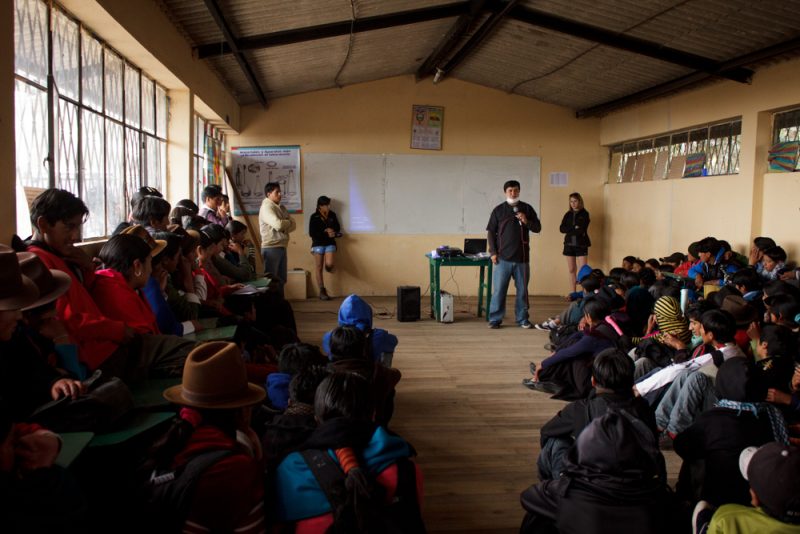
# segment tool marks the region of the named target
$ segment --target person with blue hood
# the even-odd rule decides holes
[[[398,342],[397,337],[383,329],[377,328],[373,329],[373,319],[372,310],[369,304],[357,295],[352,294],[345,298],[340,308],[338,315],[338,326],[354,326],[364,333],[370,341],[371,356],[374,362],[381,363],[387,367],[391,367],[393,355]],[[323,352],[330,357],[330,344],[331,330],[323,335]]]

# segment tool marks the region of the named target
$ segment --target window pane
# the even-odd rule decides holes
[[[49,188],[49,171],[46,161],[48,156],[47,93],[16,79],[15,85],[16,176],[18,181],[24,186],[28,187]]]
[[[147,169],[146,178],[147,176],[146,185],[153,187],[161,191],[161,169],[162,165],[161,160],[162,155],[159,140],[151,136],[146,136],[146,165]]]
[[[103,49],[101,43],[83,30],[81,51],[82,57],[82,104],[102,112],[103,96],[103,78],[102,63]]]
[[[148,133],[155,134],[155,113],[154,90],[154,85],[153,81],[142,75],[142,95],[141,99],[142,111],[142,129]]]
[[[126,63],[124,70],[125,94],[124,98],[125,102],[125,124],[138,128],[140,124],[140,88],[139,73],[137,70]]]
[[[168,108],[168,103],[166,91],[160,86],[156,85],[156,110],[157,128],[156,135],[165,140],[167,136]]]
[[[14,27],[15,47],[15,72],[20,75],[36,82],[46,86],[48,69],[48,46],[47,36],[48,32],[47,9],[46,4],[39,0],[15,0],[15,23]]]
[[[105,227],[106,220],[105,183],[104,141],[103,120],[102,116],[87,110],[83,110],[81,116],[81,142],[82,164],[81,197],[89,209],[89,216],[84,227],[84,236],[89,238],[105,236],[107,233]]]
[[[122,76],[123,62],[118,56],[107,50],[104,50],[105,64],[105,107],[107,115],[122,121],[123,115],[122,92]]]
[[[107,228],[111,231],[121,222],[126,220],[127,207],[124,190],[123,127],[116,122],[106,119],[106,182]]]
[[[54,19],[53,42],[53,73],[59,94],[77,100],[79,96],[79,31],[78,24],[71,20],[64,14],[55,8],[52,13]]]
[[[58,98],[57,103],[57,118],[55,131],[56,135],[55,145],[56,151],[56,187],[70,191],[75,195],[79,195],[78,184],[78,110],[77,106],[65,100]]]
[[[129,199],[142,186],[141,173],[141,151],[140,136],[139,132],[129,128],[125,128],[125,169],[127,198]]]

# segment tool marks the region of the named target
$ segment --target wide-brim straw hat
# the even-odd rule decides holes
[[[265,398],[266,394],[264,389],[248,382],[246,369],[239,347],[233,343],[220,341],[201,344],[191,351],[186,360],[183,372],[182,384],[168,388],[163,394],[166,399],[173,403],[191,407],[211,409],[233,409],[257,404]]]
[[[136,236],[142,239],[147,243],[151,250],[150,256],[155,257],[166,248],[167,242],[163,240],[154,239],[150,233],[146,229],[146,228],[140,225],[133,225],[121,231],[120,234],[128,234]]]
[[[11,249],[5,246],[0,249],[0,311],[12,311],[21,310],[36,302],[39,297],[39,290],[35,282],[22,273],[17,254]]]
[[[39,292],[39,296],[37,300],[24,308],[23,310],[33,309],[51,302],[55,300],[65,293],[71,285],[71,279],[69,275],[63,271],[52,269],[48,269],[39,257],[32,253],[28,252],[21,252],[17,254],[21,271],[23,275],[31,279],[36,285]]]

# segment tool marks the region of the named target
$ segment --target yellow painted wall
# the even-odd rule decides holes
[[[773,173],[764,175],[762,231],[763,235],[772,237],[785,248],[790,259],[800,260],[800,238],[798,238],[798,223],[800,223],[800,172],[794,173]]]
[[[409,149],[412,103],[445,106],[443,154],[510,156],[537,156],[541,158],[541,196],[543,233],[533,238],[533,266],[531,290],[532,294],[564,294],[568,287],[565,262],[561,254],[562,234],[557,230],[571,191],[580,191],[592,216],[590,234],[595,246],[590,252],[603,250],[603,186],[607,152],[599,143],[599,120],[576,120],[571,110],[452,79],[434,85],[429,81],[416,83],[411,75],[274,100],[266,113],[259,106],[243,107],[241,115],[241,135],[228,137],[228,146],[300,145],[302,154],[321,152],[419,154],[426,152]],[[414,284],[426,288],[428,278],[427,263],[422,254],[444,243],[461,246],[465,235],[381,235],[355,234],[340,239],[339,270],[332,276],[326,274],[326,286],[331,294],[340,295],[351,292],[373,295],[393,295],[397,285]],[[290,268],[313,269],[306,221],[314,207],[305,206],[307,214],[297,216],[299,229],[292,236],[288,253]],[[477,269],[461,269],[442,274],[445,289],[460,295],[475,295],[477,287]],[[569,173],[569,188],[551,188],[548,184],[549,172],[564,171]]]
[[[611,184],[606,185],[606,265],[618,265],[624,255],[633,254],[643,258],[662,256],[678,250],[684,251],[690,242],[711,235],[728,240],[738,251],[745,252],[752,238],[758,235],[771,235],[789,251],[800,252],[795,230],[800,220],[797,204],[790,206],[798,191],[796,175],[767,174],[767,152],[771,142],[771,115],[775,111],[800,105],[800,94],[796,89],[800,81],[800,59],[758,70],[751,85],[720,82],[695,90],[630,108],[602,119],[600,141],[606,146],[694,126],[742,116],[742,142],[740,158],[740,173],[736,175],[641,183]]]

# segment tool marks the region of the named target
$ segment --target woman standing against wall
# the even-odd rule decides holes
[[[569,210],[565,213],[560,226],[560,231],[565,234],[563,253],[567,260],[571,291],[576,291],[576,274],[578,269],[587,263],[588,249],[591,243],[588,233],[588,227],[590,223],[590,217],[584,206],[583,198],[577,191],[569,195]]]
[[[330,210],[331,199],[325,195],[318,198],[316,212],[310,217],[309,226],[309,234],[312,239],[312,246],[311,251],[315,261],[316,280],[319,287],[319,299],[324,300],[330,300],[324,285],[323,274],[323,264],[325,271],[331,273],[334,268],[334,256],[336,250],[335,238],[341,236],[339,223],[336,214]]]

